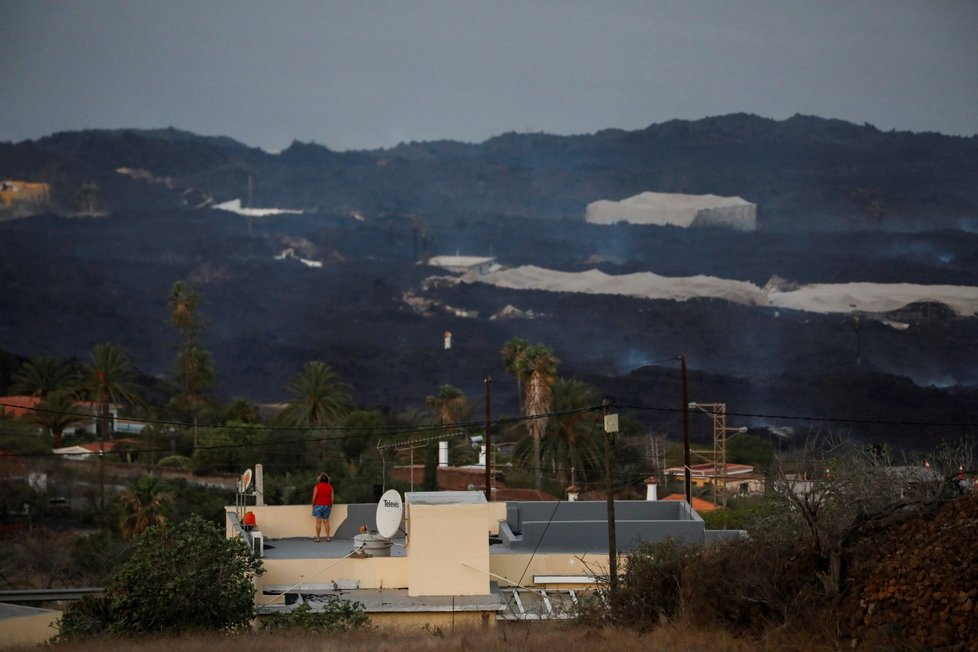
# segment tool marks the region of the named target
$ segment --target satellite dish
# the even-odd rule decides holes
[[[397,531],[401,522],[403,511],[403,504],[401,496],[396,490],[392,489],[384,493],[378,503],[376,513],[376,518],[378,533],[385,538],[392,538]]]
[[[251,487],[253,474],[251,468],[245,470],[241,476],[240,481],[240,489],[241,493],[247,493]]]

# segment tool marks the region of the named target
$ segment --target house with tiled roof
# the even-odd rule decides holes
[[[32,414],[43,399],[37,396],[16,395],[12,396],[0,396],[0,413],[15,418],[25,418]],[[69,435],[97,435],[97,420],[98,404],[90,401],[75,401],[75,408],[79,414],[86,414],[62,434]],[[108,408],[112,421],[114,431],[119,433],[134,434],[141,432],[144,426],[142,422],[119,417],[119,409],[117,405],[110,403]]]
[[[127,450],[140,445],[139,440],[129,439],[116,439],[102,442],[92,442],[83,444],[79,444],[53,449],[54,454],[63,456],[67,459],[78,460],[83,460],[100,454],[115,453],[123,453]]]
[[[690,466],[690,480],[693,487],[704,488],[725,487],[726,494],[730,495],[763,493],[765,489],[765,479],[762,474],[755,472],[754,467],[750,465],[730,463],[723,464],[701,463]],[[681,466],[666,468],[664,473],[672,479],[681,483],[685,481],[685,469]]]

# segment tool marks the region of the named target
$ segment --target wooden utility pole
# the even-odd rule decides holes
[[[485,380],[486,396],[486,417],[484,441],[485,447],[485,495],[487,502],[492,502],[492,489],[491,480],[492,476],[491,463],[492,450],[491,435],[491,385],[492,381],[491,376],[487,376]]]
[[[615,518],[614,492],[612,476],[613,437],[618,430],[617,415],[608,415],[608,408],[609,402],[605,399],[603,410],[604,417],[605,443],[604,447],[608,532],[609,560],[609,588],[612,598],[616,597],[618,580],[617,573],[617,552]]]
[[[681,364],[682,399],[683,421],[684,461],[684,493],[687,504],[691,506],[691,486],[690,433],[690,422],[688,392],[687,379],[687,367],[685,353],[679,356]]]

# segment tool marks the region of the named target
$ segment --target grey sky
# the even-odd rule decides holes
[[[390,147],[401,141],[447,139],[477,142],[509,130],[583,134],[610,127],[634,129],[674,118],[690,119],[741,111],[779,119],[800,113],[871,123],[879,127],[971,135],[978,132],[978,2],[933,0],[663,1],[488,0],[294,1],[289,2],[94,0],[80,1],[0,0],[0,141],[18,141],[68,129],[171,126],[209,135],[228,135],[247,144],[277,150],[294,140],[314,141],[336,149]]]

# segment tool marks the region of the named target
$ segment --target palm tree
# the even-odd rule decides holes
[[[331,368],[322,361],[312,361],[305,364],[301,373],[292,377],[287,390],[293,395],[293,399],[282,413],[285,420],[292,425],[299,427],[324,428],[338,421],[353,408],[353,400],[350,386],[341,382]]]
[[[152,475],[146,475],[128,486],[120,495],[123,510],[120,519],[120,529],[124,537],[131,538],[141,533],[150,527],[164,525],[166,521],[166,513],[173,500],[173,494],[163,491],[163,486],[159,479]]]
[[[123,347],[109,342],[94,346],[90,354],[90,362],[85,365],[82,381],[82,387],[87,396],[98,404],[98,431],[102,440],[111,433],[107,433],[109,422],[109,404],[122,402],[139,403],[137,391],[132,381],[133,371],[131,359]]]
[[[525,397],[523,404],[529,433],[533,441],[533,455],[535,482],[535,487],[539,492],[542,484],[541,461],[541,439],[547,428],[548,415],[551,410],[553,396],[552,386],[556,379],[556,369],[559,362],[551,349],[541,344],[526,347],[516,361],[515,367],[519,376],[526,379]]]
[[[11,388],[13,392],[43,398],[51,392],[71,386],[74,380],[71,368],[67,365],[61,363],[50,357],[38,357],[25,362],[19,370],[13,376],[13,384]]]
[[[565,487],[570,480],[568,472],[571,466],[586,474],[588,469],[599,469],[602,458],[600,414],[587,409],[601,404],[602,397],[597,389],[580,380],[560,378],[553,385],[553,410],[557,415],[549,420],[549,424],[542,443],[543,457],[553,459],[558,468],[558,479]]]
[[[31,421],[49,430],[53,437],[53,448],[60,448],[62,444],[62,434],[65,429],[80,422],[83,418],[78,413],[78,407],[70,391],[64,389],[51,391],[36,407],[29,417]]]
[[[199,294],[182,281],[177,281],[172,288],[168,300],[168,305],[171,311],[171,321],[177,328],[185,340],[193,340],[199,325],[195,311],[199,300]]]
[[[171,312],[171,321],[179,331],[180,345],[176,367],[176,379],[182,390],[174,404],[190,411],[194,425],[194,447],[197,447],[197,423],[201,406],[201,393],[213,386],[215,377],[214,363],[209,353],[198,344],[197,338],[200,328],[200,320],[196,310],[199,299],[198,293],[182,281],[177,281],[172,288],[167,302]]]
[[[468,408],[467,398],[462,391],[450,385],[445,384],[440,386],[437,394],[426,396],[426,403],[441,425],[445,427],[444,434],[448,434],[452,429],[463,417]],[[437,444],[432,440],[427,446],[425,462],[424,485],[425,490],[438,490],[437,473],[438,459]]]
[[[197,447],[197,423],[202,403],[202,393],[214,385],[215,371],[213,360],[208,352],[198,345],[191,343],[182,349],[177,360],[177,381],[183,389],[177,403],[183,403],[190,412],[192,416],[194,427],[194,447]]]
[[[522,402],[523,397],[522,384],[523,379],[518,370],[519,360],[530,344],[527,340],[520,338],[513,338],[505,343],[501,351],[502,358],[507,372],[514,375],[516,379],[517,393],[517,402],[520,406],[521,414],[523,409]]]
[[[437,394],[426,396],[426,403],[438,419],[440,424],[451,427],[460,421],[467,409],[468,405],[467,398],[461,390],[447,384],[440,386]]]

